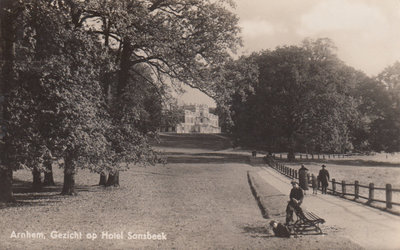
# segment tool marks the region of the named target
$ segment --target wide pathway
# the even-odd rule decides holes
[[[310,189],[304,200],[302,207],[315,213],[326,220],[324,227],[327,230],[335,230],[338,234],[348,238],[367,249],[400,249],[400,216],[393,215],[383,211],[354,202],[330,195],[323,195],[319,192],[317,195],[313,195]],[[270,167],[262,167],[262,170],[257,173],[269,184],[273,186],[281,192],[289,194],[291,189],[290,180]]]

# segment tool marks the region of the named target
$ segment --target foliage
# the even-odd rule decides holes
[[[329,39],[320,39],[315,41],[307,40],[300,46],[289,46],[279,47],[272,51],[264,51],[257,55],[251,55],[257,63],[259,72],[258,83],[253,83],[254,94],[248,94],[246,101],[237,94],[230,106],[234,114],[233,118],[235,123],[233,134],[243,143],[254,139],[269,150],[292,150],[317,151],[332,151],[337,152],[351,149],[351,144],[348,124],[357,118],[357,101],[349,94],[352,86],[351,77],[346,73],[347,67],[333,54],[334,48]]]
[[[241,101],[245,101],[248,95],[254,93],[254,85],[256,85],[258,81],[258,71],[255,60],[255,55],[248,57],[242,56],[236,60],[229,60],[223,64],[217,66],[212,73],[212,77],[217,84],[213,85],[212,96],[217,104],[217,109],[216,111],[219,116],[222,131],[230,132],[234,124],[232,117],[234,113],[230,107],[236,97]]]
[[[381,110],[380,115],[373,122],[371,126],[371,143],[374,149],[378,151],[395,152],[400,151],[400,62],[398,61],[384,69],[377,77],[377,79],[386,90],[382,92],[385,94],[384,104],[379,106]]]
[[[76,167],[88,168],[96,172],[121,170],[130,163],[143,164],[154,164],[158,159],[156,152],[151,149],[147,137],[156,131],[162,117],[162,104],[168,96],[167,91],[169,83],[166,79],[177,80],[207,92],[210,84],[209,72],[217,65],[223,63],[240,42],[238,36],[237,18],[228,9],[231,5],[230,1],[174,0],[158,1],[138,0],[130,1],[86,0],[28,0],[16,2],[15,9],[2,9],[2,11],[15,11],[15,35],[13,39],[16,61],[9,60],[16,83],[7,91],[6,111],[13,115],[7,119],[7,153],[10,157],[10,166],[34,168],[42,167],[44,161],[50,157],[63,158],[69,174],[74,174]],[[71,177],[68,182],[74,185]]]

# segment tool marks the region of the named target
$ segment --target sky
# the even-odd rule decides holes
[[[264,49],[273,49],[278,46],[289,45],[299,45],[303,39],[308,38],[313,39],[327,37],[333,40],[337,48],[337,54],[346,64],[364,72],[370,76],[374,76],[396,61],[400,61],[400,0],[235,0],[237,8],[232,11],[239,17],[239,25],[242,30],[243,47],[239,51],[239,55],[247,55],[255,51],[260,51]],[[213,100],[198,91],[191,90],[187,88],[187,92],[180,97],[181,101],[187,103],[205,103],[211,106],[215,106]]]

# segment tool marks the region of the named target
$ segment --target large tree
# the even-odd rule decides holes
[[[5,152],[9,149],[10,145],[9,141],[10,137],[6,135],[9,129],[6,125],[6,121],[10,118],[10,114],[8,111],[9,100],[9,95],[13,86],[15,83],[15,77],[13,69],[15,60],[15,42],[17,34],[17,29],[16,20],[21,11],[18,2],[11,0],[0,1],[0,63],[1,67],[0,78],[0,104],[1,106],[0,111],[1,141],[0,148],[1,152],[0,173],[0,201],[9,201],[13,200],[12,187],[12,182],[13,168],[8,165],[8,156]]]
[[[122,0],[117,2],[92,0],[84,3],[77,1],[67,1],[77,26],[92,33],[99,34],[110,53],[111,61],[115,63],[115,67],[109,67],[110,71],[106,75],[114,75],[116,80],[116,89],[113,99],[120,102],[132,78],[143,78],[142,85],[156,80],[157,85],[152,88],[162,89],[166,85],[183,82],[210,95],[213,88],[210,73],[216,65],[222,65],[241,42],[238,36],[239,29],[237,25],[239,19],[228,10],[233,6],[230,1],[176,0],[166,0],[152,1],[140,0],[132,1]],[[134,67],[138,65],[143,65],[152,70],[152,79],[144,79]],[[108,77],[104,77],[104,86],[112,87]],[[112,171],[109,178],[114,179]],[[115,124],[120,124],[116,119]]]
[[[155,160],[154,154],[147,142],[148,125],[156,120],[161,96],[145,95],[152,92],[162,93],[166,85],[177,80],[208,93],[211,78],[209,73],[215,65],[222,64],[239,43],[237,19],[230,11],[231,1],[169,0],[123,0],[119,1],[91,0],[83,2],[78,0],[41,0],[17,2],[2,0],[2,30],[18,27],[18,31],[9,32],[11,39],[7,40],[2,37],[2,49],[5,63],[2,68],[2,78],[11,80],[2,86],[14,99],[4,101],[6,109],[20,115],[10,119],[5,111],[4,119],[9,125],[6,135],[5,148],[12,158],[2,169],[1,177],[11,181],[13,166],[25,166],[34,169],[50,156],[63,158],[65,174],[63,194],[73,194],[74,174],[78,166],[89,168],[96,172],[109,171],[111,178],[110,184],[118,184],[118,171],[130,161],[145,163]],[[20,44],[17,53],[27,62],[13,68],[14,44]],[[13,141],[6,141],[13,135],[29,135],[30,130],[36,132],[24,141],[14,137]],[[59,128],[55,125],[43,130],[44,119],[49,119],[55,124],[62,124]],[[11,190],[11,182],[4,181],[6,188],[1,190]],[[28,165],[26,160],[32,157],[38,160]],[[22,18],[21,25],[13,25],[18,18]],[[27,101],[32,101],[35,107],[30,109]],[[122,114],[116,110],[130,111]],[[156,98],[157,102],[151,102],[151,98]],[[34,144],[38,147],[27,147]],[[10,87],[13,80],[15,86]],[[22,152],[24,156],[16,154]]]
[[[234,114],[235,128],[234,127],[235,136],[243,141],[246,137],[256,138],[270,150],[287,150],[292,159],[295,150],[340,152],[350,148],[350,143],[348,123],[355,119],[357,103],[349,94],[351,87],[350,78],[345,74],[347,67],[335,56],[333,43],[328,39],[319,39],[317,40],[305,40],[301,46],[289,46],[279,47],[274,50],[264,51],[257,55],[253,55],[258,64],[259,76],[258,83],[254,83],[254,94],[248,95],[247,100],[243,102],[236,98],[236,104],[232,106]]]
[[[385,103],[378,103],[381,111],[371,125],[371,144],[373,148],[378,151],[382,150],[388,152],[398,152],[400,149],[400,62],[398,61],[391,65],[385,68],[376,78],[381,84],[381,86],[384,86],[386,99]]]

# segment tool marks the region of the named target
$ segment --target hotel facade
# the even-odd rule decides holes
[[[219,120],[218,116],[209,112],[210,111],[208,106],[204,104],[194,104],[192,105],[185,105],[181,106],[182,112],[180,119],[180,122],[174,127],[170,127],[162,126],[160,129],[161,132],[186,133],[221,133],[221,129],[219,126]]]

